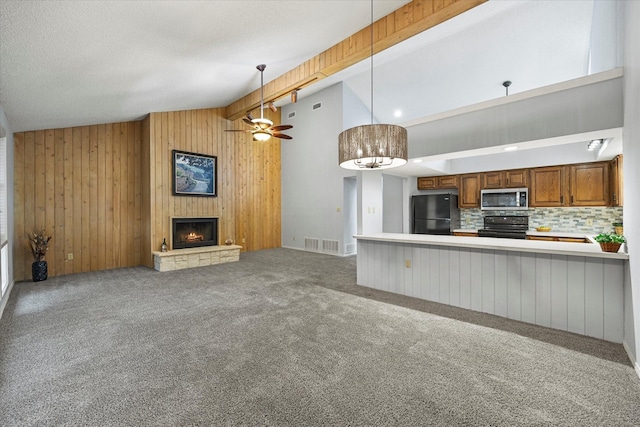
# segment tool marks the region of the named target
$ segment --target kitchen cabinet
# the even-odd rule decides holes
[[[453,234],[454,236],[473,237],[478,237],[478,232],[476,231],[454,231]]]
[[[573,165],[568,166],[569,188],[568,206],[607,206],[609,203],[609,177],[608,162],[595,162],[593,163]]]
[[[528,176],[529,174],[527,169],[516,169],[512,170],[505,170],[505,188],[523,188],[528,187]]]
[[[481,174],[482,180],[482,189],[497,189],[505,187],[505,171],[493,171],[491,172],[486,172]]]
[[[610,206],[620,207],[624,205],[623,194],[623,159],[622,155],[619,155],[609,162],[609,174],[610,196]]]
[[[480,207],[480,174],[466,174],[459,177],[459,194],[458,199],[460,208],[476,208]]]
[[[436,189],[437,187],[437,181],[436,177],[418,177],[417,180],[417,189],[419,190],[423,190]]]
[[[529,207],[560,207],[564,206],[565,178],[565,166],[553,166],[551,167],[545,167],[530,169]]]
[[[417,190],[444,189],[454,189],[458,187],[458,175],[447,175],[449,176],[425,177],[418,177],[417,186]]]

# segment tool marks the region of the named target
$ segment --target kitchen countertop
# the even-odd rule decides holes
[[[558,255],[594,257],[599,258],[628,259],[628,253],[621,252],[627,247],[623,245],[620,253],[613,253],[603,252],[598,244],[594,241],[592,237],[583,233],[564,233],[560,234],[545,232],[534,232],[538,234],[565,237],[585,237],[593,243],[586,243],[560,242],[520,239],[506,239],[498,238],[416,234],[390,233],[379,233],[353,236],[358,240],[362,240],[443,246],[449,246],[499,250],[525,252],[542,253]],[[460,229],[455,231],[463,231],[470,232],[471,230]]]
[[[582,238],[591,239],[592,237],[591,235],[584,233],[567,232],[561,231],[556,231],[552,230],[547,232],[539,232],[534,229],[530,229],[525,233],[529,236],[540,236],[544,237],[546,236],[557,237],[578,238]],[[452,232],[469,233],[477,233],[479,229],[456,229]]]

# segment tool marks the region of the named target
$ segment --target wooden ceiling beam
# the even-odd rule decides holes
[[[371,24],[365,28],[264,85],[264,104],[288,95],[294,89],[301,89],[329,76],[337,73],[371,56]],[[374,54],[391,47],[411,37],[446,21],[483,3],[488,0],[414,0],[373,23]],[[226,107],[226,119],[237,120],[260,106],[260,88],[254,91]]]

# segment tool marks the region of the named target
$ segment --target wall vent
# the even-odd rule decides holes
[[[323,239],[322,244],[322,252],[326,253],[337,254],[340,252],[338,250],[339,246],[339,242],[335,240],[331,240]]]
[[[322,104],[320,103],[316,103],[315,105],[314,103],[312,109],[315,110],[316,110],[322,107]]]
[[[289,120],[290,119],[294,117],[295,117],[296,113],[295,110],[294,112],[290,112],[288,115]]]
[[[305,237],[305,250],[310,251],[318,252],[319,250],[319,239],[315,238],[311,238]]]
[[[345,244],[345,255],[349,255],[357,253],[356,252],[357,245],[355,243]]]

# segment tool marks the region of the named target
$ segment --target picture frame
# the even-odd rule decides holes
[[[173,195],[194,196],[217,197],[217,157],[208,155],[176,150],[172,150],[173,166],[172,170],[173,174]]]

